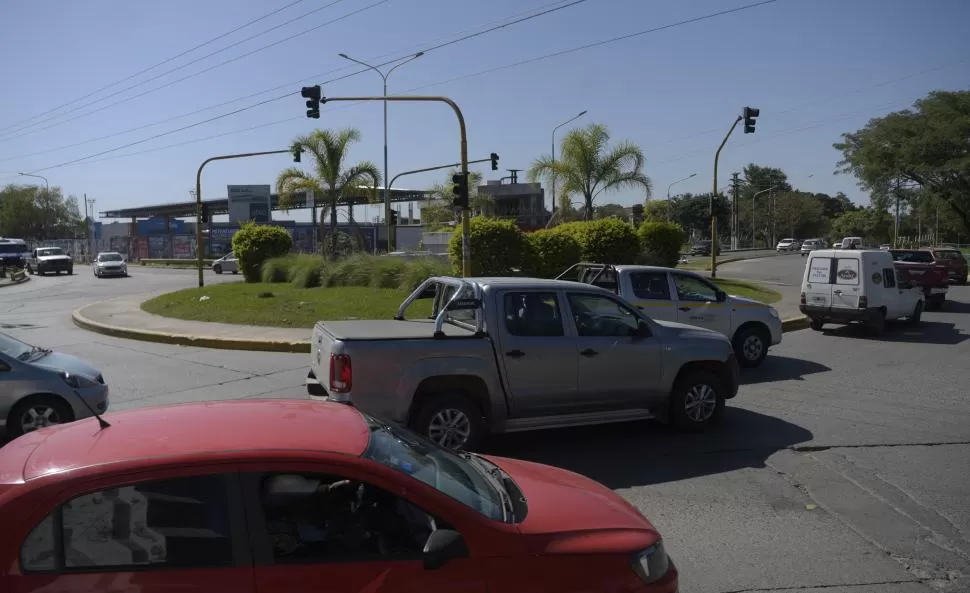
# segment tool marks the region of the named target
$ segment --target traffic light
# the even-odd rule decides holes
[[[210,215],[208,207],[206,204],[202,204],[201,207],[200,218],[200,222],[207,225],[210,221]]]
[[[301,163],[301,156],[303,152],[303,148],[299,146],[294,146],[291,150],[293,157],[293,163]]]
[[[399,220],[399,216],[398,212],[392,209],[390,212],[390,221],[391,225],[395,226],[398,225]]]
[[[499,156],[498,154],[494,152],[490,154],[491,164],[491,169],[494,171],[498,170],[498,166]]]
[[[452,180],[454,185],[453,192],[455,196],[453,200],[453,206],[456,208],[467,209],[469,205],[469,195],[468,178],[467,174],[459,173],[453,175]]]
[[[320,115],[321,93],[321,88],[318,84],[317,86],[303,87],[301,91],[301,96],[307,99],[306,104],[307,110],[306,115],[308,118],[319,119]]]
[[[743,107],[744,133],[746,134],[751,133],[755,133],[755,126],[756,122],[755,118],[759,116],[760,112],[759,108]]]

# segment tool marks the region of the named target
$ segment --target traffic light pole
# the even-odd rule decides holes
[[[196,182],[196,199],[197,215],[196,226],[198,281],[198,286],[204,288],[203,246],[202,225],[202,216],[203,206],[201,190],[201,177],[204,167],[209,163],[214,161],[235,159],[258,156],[288,153],[294,153],[294,149],[292,149],[225,155],[211,157],[202,162],[197,171]]]
[[[321,103],[336,101],[390,101],[413,102],[440,102],[448,104],[453,110],[458,120],[460,135],[460,156],[461,174],[467,177],[468,171],[467,137],[465,121],[461,110],[453,100],[442,96],[390,96],[339,97],[320,97]],[[462,234],[462,276],[467,277],[471,275],[470,218],[470,211],[467,205],[462,208],[461,222]]]
[[[715,202],[718,191],[718,165],[720,152],[737,126],[744,119],[739,114],[722,141],[716,152],[714,161],[713,182],[713,189],[710,200],[711,224],[711,278],[716,278],[718,244],[717,227],[717,216],[715,206]]]
[[[449,164],[407,171],[399,173],[392,178],[389,187],[393,188],[393,183],[400,177],[414,174],[439,170],[452,168],[460,166],[461,162]],[[467,162],[469,165],[487,162],[491,161],[490,157],[485,159],[481,159]]]

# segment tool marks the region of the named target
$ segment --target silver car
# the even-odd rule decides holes
[[[212,269],[216,274],[221,274],[224,272],[230,272],[234,274],[238,274],[238,261],[233,253],[230,253],[213,262]]]
[[[102,413],[108,408],[108,388],[100,372],[89,364],[75,357],[30,345],[0,331],[0,426],[10,438],[47,426],[64,423]]]
[[[128,273],[127,264],[122,254],[115,252],[103,252],[98,254],[92,264],[93,272],[96,277],[117,276],[127,277]]]

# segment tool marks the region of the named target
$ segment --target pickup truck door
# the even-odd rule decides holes
[[[652,319],[666,321],[678,322],[678,313],[676,304],[671,297],[671,288],[669,274],[663,271],[637,271],[621,276],[621,296],[634,305]]]
[[[630,306],[611,296],[579,292],[569,292],[567,299],[577,335],[576,344],[578,359],[578,401],[573,411],[588,412],[643,408],[659,389],[662,378],[660,342],[656,336],[634,337],[640,319]]]
[[[730,307],[725,303],[718,302],[718,288],[711,283],[695,275],[675,272],[671,274],[677,300],[678,322],[713,330],[731,338],[733,334],[732,327],[732,317]]]
[[[509,398],[512,418],[568,413],[577,402],[577,360],[576,337],[565,330],[562,301],[558,292],[537,290],[513,290],[496,295],[499,312],[501,316],[496,352]]]

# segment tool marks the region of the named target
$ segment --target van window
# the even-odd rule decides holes
[[[839,258],[835,276],[835,283],[839,285],[859,285],[859,260],[852,258]]]
[[[884,268],[882,271],[883,285],[887,288],[896,288],[895,271],[893,268]]]
[[[808,283],[831,284],[832,258],[824,257],[812,257],[809,266]]]

